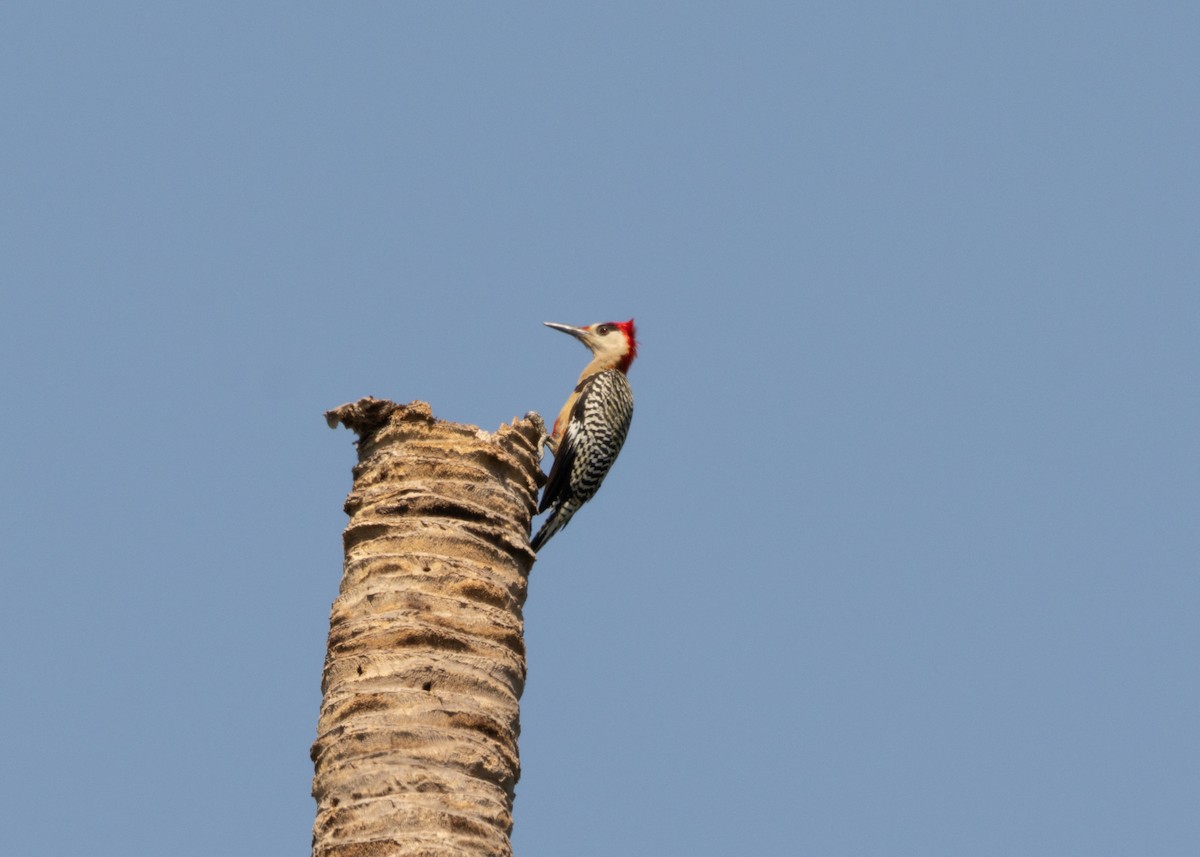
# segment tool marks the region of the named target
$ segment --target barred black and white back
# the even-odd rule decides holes
[[[553,512],[530,542],[535,552],[568,523],[577,510],[595,495],[623,446],[630,426],[633,409],[633,393],[624,372],[618,369],[608,369],[585,377],[576,388],[578,394],[565,429],[538,508],[539,513],[552,508]]]

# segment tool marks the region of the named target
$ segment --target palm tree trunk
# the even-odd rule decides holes
[[[374,857],[380,855],[511,855],[512,804],[518,775],[519,702],[526,674],[522,621],[528,574],[536,558],[527,541],[540,476],[539,451],[545,428],[535,413],[493,433],[433,418],[429,406],[364,399],[325,414],[331,426],[343,424],[359,433],[359,460],[345,508],[351,519],[344,533],[344,576],[332,609],[317,739],[312,748],[316,810],[313,857]]]

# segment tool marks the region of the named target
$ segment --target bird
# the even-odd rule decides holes
[[[546,326],[573,336],[589,348],[593,355],[554,423],[547,445],[555,456],[538,508],[539,515],[548,509],[553,510],[529,544],[535,553],[554,535],[566,525],[581,506],[594,496],[618,455],[627,436],[633,412],[633,394],[626,375],[639,350],[633,318],[623,322],[605,322],[582,327],[546,322]]]

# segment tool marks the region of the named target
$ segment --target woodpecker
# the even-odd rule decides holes
[[[555,421],[548,444],[555,457],[537,512],[552,511],[530,543],[535,552],[568,523],[577,510],[595,495],[624,443],[633,413],[633,396],[626,374],[637,353],[634,319],[623,322],[609,322],[580,327],[554,323],[544,323],[549,327],[574,336],[591,350],[593,358],[583,371],[576,386]]]

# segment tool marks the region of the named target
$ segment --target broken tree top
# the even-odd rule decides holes
[[[388,423],[423,422],[431,425],[438,424],[447,428],[456,428],[479,437],[490,437],[514,430],[524,435],[545,435],[544,422],[539,414],[531,411],[522,418],[515,417],[510,425],[502,425],[497,433],[486,432],[473,425],[455,423],[434,418],[430,404],[419,400],[403,405],[388,400],[365,397],[325,412],[326,423],[334,430],[339,424],[354,431],[362,440]],[[540,439],[529,438],[540,447]]]

